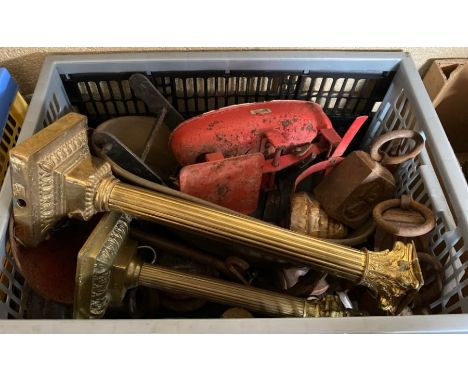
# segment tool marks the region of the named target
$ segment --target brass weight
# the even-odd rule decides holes
[[[294,193],[291,202],[291,206],[290,229],[295,232],[301,233],[309,236],[327,239],[342,239],[346,237],[348,233],[347,227],[339,222],[329,217],[321,207],[318,202],[312,198],[305,192]]]
[[[87,120],[85,116],[75,113],[69,113],[54,123],[17,145],[10,153],[14,217],[17,228],[17,237],[25,246],[34,246],[46,238],[49,230],[66,217],[87,220],[100,211],[113,211],[124,213],[179,229],[218,239],[226,243],[236,243],[253,247],[275,256],[279,259],[293,263],[306,265],[367,286],[379,295],[381,309],[397,314],[409,299],[424,284],[414,246],[410,243],[396,242],[392,250],[377,252],[358,250],[289,231],[239,214],[222,211],[166,194],[156,192],[122,183],[112,175],[110,164],[90,155],[87,136]]]

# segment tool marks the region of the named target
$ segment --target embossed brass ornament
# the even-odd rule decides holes
[[[321,300],[310,301],[295,297],[185,272],[176,271],[165,267],[146,264],[137,257],[137,242],[129,238],[129,225],[131,218],[127,215],[121,215],[117,213],[105,214],[90,236],[78,255],[75,291],[74,318],[99,318],[104,315],[109,305],[121,302],[127,290],[140,285],[160,290],[180,293],[273,316],[312,317],[340,317],[351,315],[344,308],[337,296],[328,296]]]
[[[300,192],[293,195],[291,203],[291,209],[290,228],[292,231],[308,235],[313,237],[324,238],[331,238],[342,239],[346,237],[348,233],[347,227],[335,220],[329,217],[320,207],[319,203],[308,195],[306,192]]]
[[[163,193],[156,192],[122,183],[112,175],[110,165],[90,155],[86,131],[87,117],[74,113],[70,113],[59,120],[18,145],[10,153],[14,215],[17,228],[16,235],[24,245],[34,246],[46,238],[49,230],[60,220],[67,217],[87,220],[99,211],[114,211],[121,212],[179,229],[214,238],[226,243],[235,243],[253,247],[287,262],[302,264],[366,285],[379,295],[383,309],[393,313],[398,312],[407,296],[419,290],[423,282],[415,250],[412,244],[404,244],[397,242],[392,250],[374,253],[369,251],[358,250],[296,233],[234,213],[225,212]]]

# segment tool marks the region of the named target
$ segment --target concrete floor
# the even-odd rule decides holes
[[[226,50],[253,50],[253,48],[239,48],[235,49],[231,48],[159,48],[104,48],[94,47],[92,48],[0,48],[0,66],[6,67],[18,82],[22,93],[26,95],[33,92],[44,58],[49,54],[68,54],[85,53],[124,52],[161,51],[170,51],[215,50],[219,49]],[[421,74],[424,74],[432,60],[438,58],[468,58],[468,47],[452,48],[425,48],[403,47],[401,48],[354,48],[361,50],[401,50],[410,52]],[[306,49],[302,48],[299,50],[310,50],[314,48]],[[279,50],[277,47],[273,50]]]

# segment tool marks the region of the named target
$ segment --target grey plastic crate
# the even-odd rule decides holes
[[[368,132],[361,140],[361,147],[366,148],[374,137],[387,131],[398,129],[414,129],[426,136],[427,146],[420,157],[401,166],[397,174],[400,193],[408,193],[434,211],[438,222],[431,242],[431,250],[445,265],[446,279],[443,295],[431,305],[439,314],[428,316],[347,318],[339,319],[301,319],[193,320],[104,320],[92,323],[71,320],[37,321],[0,320],[0,331],[33,331],[109,332],[120,331],[143,332],[404,332],[428,331],[433,332],[468,331],[468,251],[464,239],[468,239],[468,188],[456,159],[416,69],[408,54],[395,52],[307,52],[276,51],[272,52],[193,52],[64,56],[52,56],[46,59],[19,139],[23,140],[74,108],[89,115],[90,120],[108,117],[122,113],[145,114],[144,106],[125,96],[127,91],[121,84],[116,87],[115,74],[126,76],[134,71],[151,75],[162,92],[188,116],[219,106],[215,96],[222,91],[226,103],[248,102],[274,98],[310,99],[321,104],[334,123],[353,117],[353,112],[365,111],[373,116]],[[21,318],[23,314],[21,299],[22,284],[16,280],[14,272],[0,268],[9,279],[8,285],[0,284],[0,288],[7,296],[5,301],[0,303],[0,318]],[[11,202],[9,173],[0,193],[0,265],[7,254],[4,249]],[[236,77],[235,83],[229,83],[231,77]]]

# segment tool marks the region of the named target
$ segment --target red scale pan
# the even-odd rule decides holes
[[[316,156],[338,146],[341,139],[334,129],[329,119],[318,104],[306,101],[290,100],[279,100],[266,102],[236,105],[222,108],[182,122],[171,134],[170,146],[179,164],[184,166],[180,173],[179,180],[181,191],[235,210],[244,213],[252,213],[256,208],[261,185],[272,184],[264,178],[299,162],[312,155]]]

